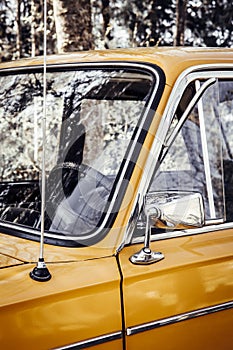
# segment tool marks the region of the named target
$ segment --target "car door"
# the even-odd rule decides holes
[[[78,261],[51,263],[49,261],[47,265],[52,276],[51,280],[42,283],[32,280],[29,275],[35,264],[21,262],[21,265],[12,266],[0,269],[1,291],[1,309],[0,316],[1,328],[0,332],[1,348],[6,350],[19,349],[33,349],[37,350],[50,349],[112,349],[117,350],[122,349],[122,338],[121,307],[119,289],[119,274],[115,257],[105,257]],[[31,243],[23,242],[16,238],[20,250],[23,246],[28,253],[33,249]],[[12,243],[14,238],[8,236],[8,242]],[[1,244],[1,251],[7,250]]]
[[[233,184],[232,180],[233,148],[233,86],[232,73],[228,71],[206,71],[189,75],[188,83],[178,85],[177,88],[182,96],[174,114],[170,119],[170,125],[160,159],[160,164],[154,174],[147,193],[166,193],[172,191],[178,194],[185,192],[202,194],[204,206],[205,222],[202,227],[187,228],[166,224],[165,228],[152,227],[150,249],[155,252],[161,252],[165,257],[155,263],[139,265],[131,262],[131,258],[144,246],[145,222],[143,215],[138,219],[138,223],[129,245],[118,254],[123,277],[122,285],[126,334],[126,349],[143,349],[147,347],[169,349],[232,349],[233,345],[232,329],[233,317],[233,219],[232,202]]]

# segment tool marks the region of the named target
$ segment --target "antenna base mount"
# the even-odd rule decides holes
[[[40,258],[38,262],[36,267],[30,272],[30,276],[33,280],[41,282],[49,281],[51,279],[51,275],[45,263],[43,258]]]

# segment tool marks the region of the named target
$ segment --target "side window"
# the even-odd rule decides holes
[[[55,70],[50,68],[47,73],[46,121],[45,164],[45,229],[53,239],[52,234],[59,234],[62,239],[67,236],[77,237],[76,242],[82,242],[87,238],[92,245],[99,236],[99,229],[105,216],[110,214],[109,205],[112,200],[118,173],[137,125],[141,119],[155,82],[151,74],[126,68],[92,68]],[[0,154],[0,225],[4,225],[7,229],[14,224],[14,229],[25,230],[31,234],[37,234],[41,226],[41,171],[43,140],[42,134],[43,98],[43,77],[41,71],[37,70],[28,72],[23,71],[0,74],[0,139],[1,143]]]
[[[194,106],[179,130],[177,126],[188,105],[197,91],[206,82],[197,80],[191,83],[186,89],[182,97],[172,122],[167,138],[165,147],[158,166],[149,188],[149,192],[197,192],[202,195],[204,203],[205,217],[205,221],[207,225],[213,223],[220,223],[233,220],[233,110],[233,81],[227,81],[217,80],[214,84],[209,86],[200,99]]]

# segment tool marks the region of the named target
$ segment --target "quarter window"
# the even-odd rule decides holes
[[[232,199],[233,187],[233,84],[232,80],[226,80],[216,79],[215,83],[207,88],[199,101],[195,104],[179,131],[177,131],[174,140],[173,140],[174,130],[178,130],[177,126],[188,105],[197,91],[205,81],[203,80],[197,80],[191,83],[186,89],[182,97],[172,122],[170,128],[162,155],[160,159],[160,165],[158,166],[150,185],[149,192],[158,191],[166,192],[171,191],[184,192],[201,192],[204,202],[205,218],[206,224],[227,222],[233,220],[233,199]],[[138,227],[143,227],[142,222],[140,220]]]

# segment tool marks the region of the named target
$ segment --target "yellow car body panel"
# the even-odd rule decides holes
[[[83,349],[140,350],[147,346],[166,349],[202,349],[211,350],[216,348],[230,350],[233,346],[232,330],[233,318],[232,304],[224,309],[225,305],[233,302],[233,227],[219,230],[217,224],[212,230],[197,234],[181,233],[179,237],[158,240],[151,242],[151,248],[164,254],[165,258],[157,263],[144,266],[133,265],[128,259],[144,246],[140,243],[125,244],[128,230],[138,196],[139,187],[144,176],[144,169],[165,110],[176,81],[185,70],[204,65],[213,66],[233,64],[233,49],[183,48],[140,48],[84,52],[48,57],[47,64],[55,66],[112,62],[133,62],[157,65],[163,70],[166,80],[164,90],[128,183],[119,211],[112,226],[104,238],[93,246],[77,247],[70,248],[57,245],[45,244],[44,248],[46,263],[52,276],[51,280],[42,283],[32,280],[29,275],[38,260],[40,243],[5,233],[0,234],[0,343],[3,350],[54,349]],[[22,60],[0,64],[0,70],[5,72],[21,68],[43,66],[43,57]],[[223,310],[214,311],[214,307],[223,305]]]
[[[123,286],[124,294],[125,315],[127,331],[130,335],[127,338],[127,349],[142,349],[146,345],[151,346],[156,345],[168,349],[188,348],[193,349],[197,347],[210,350],[212,346],[220,346],[220,348],[228,349],[232,348],[232,335],[229,328],[233,321],[233,315],[232,310],[212,314],[210,322],[209,315],[190,319],[188,313],[194,310],[204,309],[210,306],[220,305],[232,299],[233,283],[233,268],[232,263],[233,253],[233,230],[226,231],[215,232],[189,237],[182,237],[164,241],[153,242],[151,246],[152,250],[162,252],[165,257],[160,263],[144,266],[131,265],[129,259],[138,249],[137,245],[125,248],[120,254],[120,258],[124,280]],[[182,315],[178,322],[173,322],[172,317]],[[157,323],[154,327],[150,327],[153,322]]]
[[[132,337],[133,338],[127,337],[127,349],[142,349],[146,346],[163,346],[163,348],[167,350],[186,349],[194,350],[198,348],[209,349],[213,349],[217,348],[231,350],[232,348],[232,336],[225,337],[226,333],[223,329],[228,329],[230,323],[232,324],[232,310],[221,311],[221,315],[208,315],[208,317],[203,317],[200,322],[199,318],[177,323],[166,327],[162,327],[158,329],[149,331],[148,334],[137,334]]]
[[[121,331],[121,309],[119,287],[119,274],[115,258],[110,258],[90,260],[86,261],[55,264],[47,264],[53,277],[49,282],[40,284],[32,280],[29,275],[33,265],[29,264],[0,270],[1,290],[1,329],[0,333],[1,347],[5,349],[49,349],[74,343],[78,341],[114,333]],[[108,349],[116,343],[121,345],[121,339],[102,345],[102,349]],[[92,326],[90,331],[90,323]]]
[[[231,63],[232,61],[232,49],[226,48],[199,48],[179,47],[175,48],[169,47],[151,47],[149,48],[133,48],[110,50],[100,50],[75,53],[69,53],[61,55],[57,55],[47,56],[47,63],[50,64],[80,63],[97,62],[105,62],[109,61],[118,62],[139,62],[156,64],[161,67],[164,71],[167,79],[166,83],[172,87],[175,81],[182,71],[192,66],[204,64]],[[29,58],[27,59],[3,63],[1,65],[1,69],[29,66],[43,65],[43,58]]]

